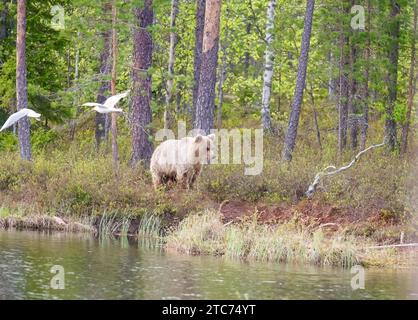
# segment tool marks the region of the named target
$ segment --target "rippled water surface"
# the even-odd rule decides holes
[[[352,291],[350,283],[352,276],[349,270],[260,263],[245,263],[210,257],[192,257],[166,253],[142,243],[129,243],[125,240],[100,240],[87,235],[61,234],[57,233],[51,234],[32,232],[0,231],[0,299],[365,299],[418,299],[418,270],[366,270],[365,290]],[[55,276],[50,271],[55,264],[64,267],[64,289],[51,289],[51,279]]]

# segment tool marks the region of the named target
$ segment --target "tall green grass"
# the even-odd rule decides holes
[[[208,211],[186,217],[173,232],[166,237],[166,249],[188,254],[221,255],[230,258],[249,260],[298,263],[310,263],[320,265],[328,265],[348,267],[361,262],[359,256],[360,248],[353,238],[348,238],[341,235],[335,235],[330,238],[325,237],[321,230],[301,229],[290,222],[282,225],[273,226],[267,225],[260,225],[255,218],[239,224],[223,224],[220,213],[213,211]]]

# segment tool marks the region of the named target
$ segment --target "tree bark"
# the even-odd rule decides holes
[[[221,44],[223,54],[221,63],[221,67],[219,71],[218,97],[217,116],[217,128],[221,130],[222,124],[222,111],[224,99],[224,92],[223,88],[226,77],[227,72],[226,68],[227,50],[227,45],[225,44]]]
[[[2,5],[4,6],[2,10],[0,12],[0,40],[1,40],[5,39],[8,35],[7,28],[7,17],[8,13],[6,5],[7,2],[4,0]],[[0,63],[1,65],[1,61],[0,59]]]
[[[274,25],[275,13],[275,9],[277,4],[277,0],[270,0],[268,4],[267,13],[266,36],[265,67],[263,79],[262,104],[261,112],[262,122],[262,126],[265,131],[271,131],[271,126],[270,101],[272,85],[272,80],[274,68],[274,53],[272,48],[273,38]]]
[[[74,70],[74,78],[73,82],[75,86],[78,86],[79,74],[79,73],[80,51],[78,43],[77,44],[75,57]],[[69,126],[70,128],[70,140],[73,141],[75,136],[76,128],[76,120],[72,119]],[[78,117],[80,113],[79,99],[78,95],[74,95],[74,106],[76,106],[76,117]],[[80,31],[77,32],[77,38],[79,42],[80,35]],[[68,64],[69,64],[70,67],[70,61]]]
[[[400,4],[395,0],[391,0],[391,9],[389,25],[389,34],[390,38],[389,53],[388,80],[388,84],[389,100],[386,106],[385,140],[390,151],[395,149],[397,141],[397,127],[394,115],[394,111],[397,98],[397,84],[399,52],[400,22],[399,17],[401,10]]]
[[[322,147],[321,136],[318,119],[318,116],[316,108],[315,101],[314,92],[312,83],[310,83],[310,87],[309,94],[311,99],[313,114],[314,122],[316,133],[317,142],[320,149],[322,152]]]
[[[100,79],[107,78],[111,73],[111,61],[112,43],[111,45],[112,37],[112,30],[108,30],[102,32],[103,45],[103,49],[100,56]],[[109,116],[101,113],[96,113],[95,127],[95,131],[96,147],[98,151],[103,140],[107,140],[109,125]],[[104,103],[106,100],[106,93],[110,92],[111,86],[111,81],[107,80],[102,80],[98,93],[97,98],[97,103]],[[106,3],[102,9],[103,14],[106,18],[108,16],[111,10],[111,3]]]
[[[219,71],[218,95],[217,118],[217,128],[221,130],[222,124],[222,113],[224,98],[224,91],[223,87],[226,80],[227,70],[227,62],[229,34],[228,28],[226,28],[225,35],[225,39],[220,41],[220,45],[222,53],[221,64]],[[226,20],[230,15],[230,11],[228,7],[226,15],[227,14]]]
[[[176,19],[178,12],[178,0],[172,0],[171,8],[170,29],[170,43],[169,52],[168,71],[167,80],[166,87],[167,85],[166,92],[165,106],[164,117],[164,128],[167,129],[169,128],[170,114],[170,108],[172,101],[172,93],[174,78],[175,51],[177,43],[177,35],[175,30],[176,24]]]
[[[116,89],[117,67],[117,33],[116,29],[117,17],[117,12],[116,1],[114,0],[112,6],[112,71],[111,88],[112,96],[116,95]],[[119,164],[119,154],[117,138],[118,137],[117,122],[117,113],[112,113],[111,116],[112,145],[112,154],[114,169],[117,175],[118,174]]]
[[[195,119],[197,102],[199,86],[200,74],[203,50],[203,40],[205,21],[206,0],[197,0],[196,17],[195,39],[194,60],[194,74],[193,97],[193,106],[192,110],[193,122],[194,124]]]
[[[350,116],[349,117],[351,143],[352,150],[355,150],[358,146],[358,120],[357,116],[358,112],[357,84],[356,73],[358,54],[358,48],[354,34],[354,30],[351,31],[350,50],[350,57],[349,61],[350,67],[349,90],[349,103],[348,107]],[[352,0],[350,5],[354,5],[354,1]]]
[[[339,154],[342,154],[343,150],[346,148],[347,142],[348,116],[349,89],[348,71],[349,65],[349,60],[347,52],[348,37],[343,34],[344,31],[342,31],[340,42],[340,71],[339,98],[338,105],[339,117],[338,136],[338,140]]]
[[[402,155],[406,154],[408,146],[408,138],[410,129],[412,109],[414,102],[414,98],[416,90],[416,83],[417,79],[415,74],[416,60],[416,44],[418,9],[418,0],[417,0],[414,9],[413,35],[411,42],[411,60],[409,74],[408,102],[407,108],[406,121],[402,128],[401,145],[401,153]]]
[[[130,165],[135,166],[140,160],[144,161],[148,166],[153,150],[152,144],[149,139],[150,131],[149,127],[152,121],[151,104],[151,77],[148,71],[151,66],[152,60],[153,44],[151,35],[147,28],[153,24],[153,20],[154,14],[152,6],[152,0],[144,0],[144,5],[140,8],[134,8],[134,15],[136,19],[137,25],[134,29],[133,34],[133,60],[132,81],[133,87],[131,112],[132,148],[133,152]]]
[[[201,69],[200,72],[198,93],[194,126],[195,129],[200,129],[208,134],[212,128],[213,130],[214,116],[214,103],[215,97],[216,75],[218,56],[220,25],[220,20],[221,0],[206,0],[205,18],[205,22],[202,53]]]
[[[26,0],[17,0],[17,34],[16,51],[17,55],[16,66],[16,82],[17,104],[17,109],[20,110],[28,107],[27,82],[26,52],[26,27],[27,23],[26,16]],[[21,158],[24,160],[31,161],[30,124],[28,118],[24,116],[18,123],[18,134]]]
[[[367,16],[367,31],[368,33],[367,38],[367,42],[366,47],[364,52],[365,64],[366,64],[364,74],[364,83],[362,96],[363,116],[361,127],[361,134],[360,149],[364,150],[366,146],[368,128],[369,108],[369,95],[370,97],[369,88],[369,81],[371,49],[371,0],[367,0],[368,13]]]
[[[311,32],[315,1],[313,0],[307,0],[306,12],[305,14],[304,29],[302,37],[302,41],[299,62],[297,80],[291,112],[289,120],[288,130],[286,135],[283,153],[283,157],[285,161],[291,161],[293,152],[296,144],[297,133],[299,121],[301,107],[303,100],[303,95],[306,82],[306,75],[309,56]]]

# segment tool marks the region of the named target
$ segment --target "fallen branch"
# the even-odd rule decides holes
[[[362,155],[372,149],[384,146],[386,142],[384,142],[380,144],[373,145],[359,152],[349,164],[338,169],[334,166],[329,166],[322,171],[317,174],[313,182],[309,187],[305,194],[308,198],[312,198],[313,197],[320,182],[323,177],[328,176],[334,175],[346,170],[353,166],[359,159]]]

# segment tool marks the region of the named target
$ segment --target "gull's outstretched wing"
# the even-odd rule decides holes
[[[81,106],[96,107],[104,107],[104,105],[99,103],[98,103],[88,102],[90,103],[86,103]]]
[[[99,107],[95,107],[94,109],[93,107],[93,111],[95,111],[102,114],[117,113],[122,113],[123,111],[122,109],[112,108]]]
[[[28,111],[27,116],[32,118],[39,119],[41,116],[42,115],[30,109],[25,109]]]
[[[122,99],[128,96],[130,90],[127,91],[110,97],[105,101],[104,106],[108,108],[114,108],[115,105]]]
[[[24,108],[26,109],[22,109],[15,113],[10,116],[4,124],[0,130],[0,132],[10,127],[20,120],[21,119],[27,116],[29,117],[38,118],[41,116],[41,115],[30,109]]]

